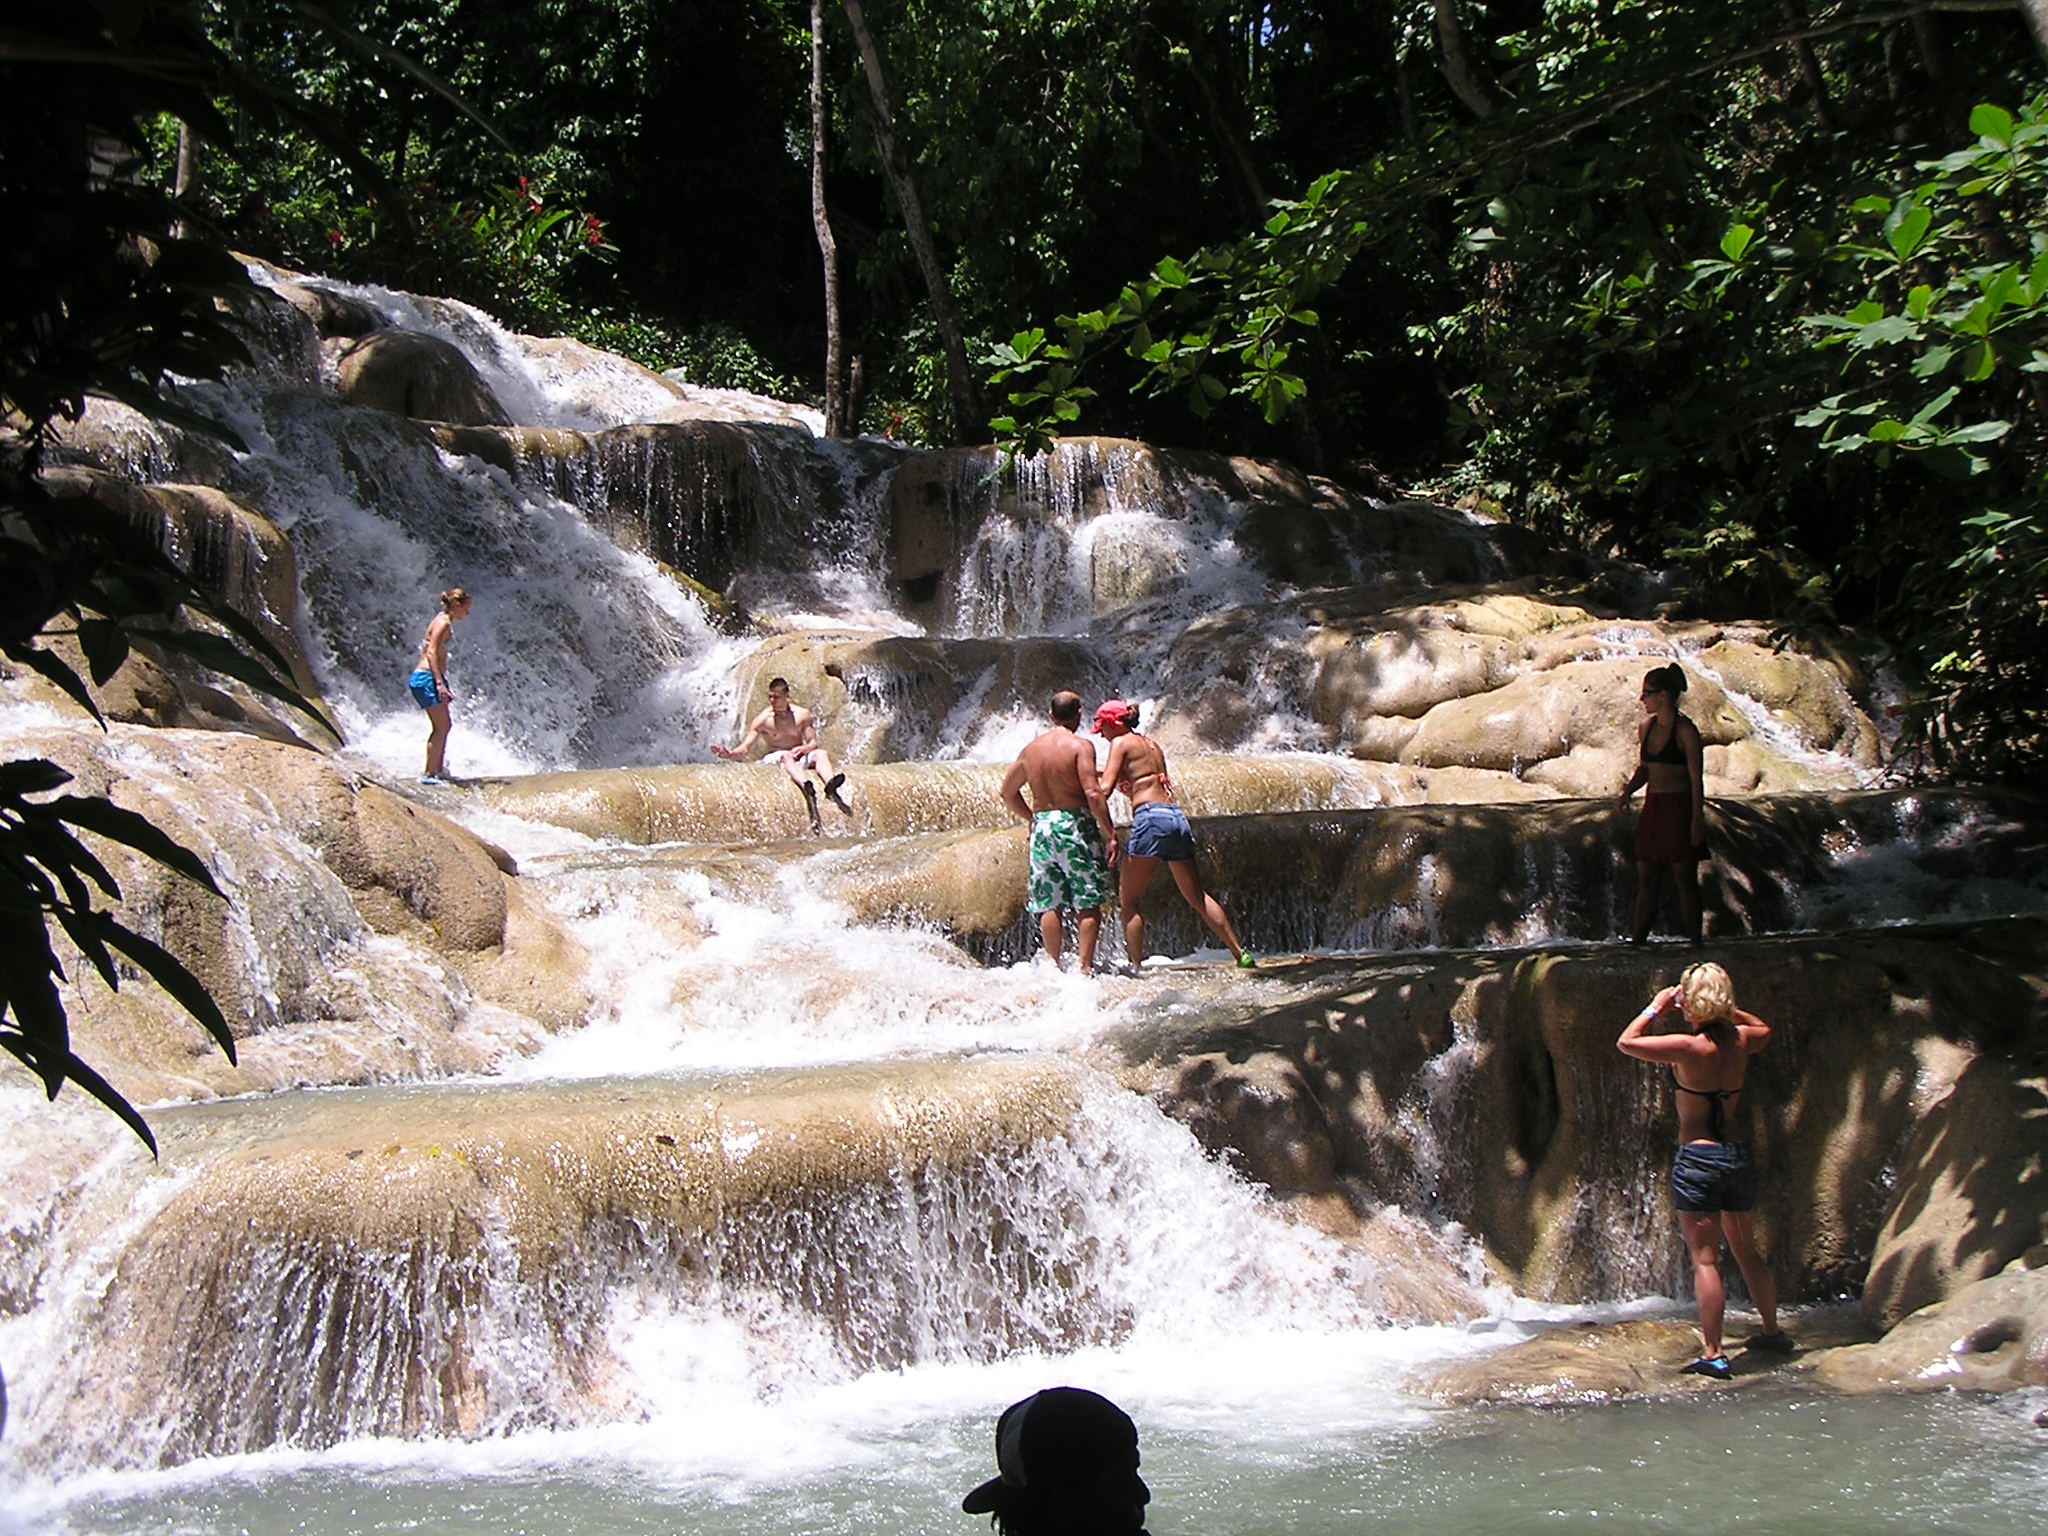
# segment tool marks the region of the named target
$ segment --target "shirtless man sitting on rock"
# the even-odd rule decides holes
[[[1110,869],[1118,859],[1118,847],[1098,775],[1093,745],[1078,734],[1082,705],[1078,694],[1062,690],[1051,698],[1051,728],[1024,748],[1008,772],[1001,788],[1002,799],[1014,814],[1030,823],[1028,909],[1038,915],[1043,947],[1057,965],[1064,944],[1063,909],[1076,912],[1080,973],[1092,975],[1102,907],[1111,896]]]
[[[823,782],[824,793],[842,812],[850,814],[850,807],[840,793],[846,774],[835,771],[829,755],[817,739],[811,710],[790,704],[788,680],[777,676],[768,683],[769,705],[751,721],[742,740],[732,749],[716,743],[709,745],[713,755],[726,760],[743,760],[759,739],[770,749],[762,761],[778,764],[805,797],[812,832],[822,831],[816,785],[804,775],[811,773]]]

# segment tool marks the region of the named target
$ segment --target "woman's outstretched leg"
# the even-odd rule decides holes
[[[1724,1212],[1720,1221],[1730,1250],[1741,1273],[1751,1301],[1759,1313],[1762,1333],[1767,1336],[1779,1335],[1775,1281],[1768,1264],[1755,1245],[1753,1226],[1753,1212]]]
[[[445,778],[445,751],[451,728],[451,716],[449,704],[441,703],[426,708],[430,724],[430,733],[426,747],[424,775],[433,778]]]
[[[1183,898],[1202,920],[1216,938],[1225,944],[1234,958],[1242,959],[1246,951],[1221,904],[1206,891],[1194,860],[1170,862],[1168,867]]]

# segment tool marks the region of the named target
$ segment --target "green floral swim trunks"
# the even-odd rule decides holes
[[[1109,900],[1111,882],[1102,835],[1093,815],[1085,810],[1050,810],[1034,813],[1029,840],[1028,910],[1033,913],[1067,909],[1085,912],[1100,908]]]

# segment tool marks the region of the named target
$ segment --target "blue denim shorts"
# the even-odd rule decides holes
[[[1143,858],[1157,858],[1172,862],[1194,860],[1196,853],[1191,827],[1186,817],[1177,805],[1165,803],[1146,803],[1135,807],[1126,849],[1128,856]]]
[[[1678,1212],[1695,1214],[1746,1213],[1754,1209],[1758,1179],[1747,1144],[1735,1142],[1688,1143],[1679,1147],[1669,1176],[1674,1205]]]

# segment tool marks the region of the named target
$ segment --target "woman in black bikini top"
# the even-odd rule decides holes
[[[1676,1093],[1679,1148],[1670,1174],[1677,1219],[1691,1256],[1703,1345],[1702,1353],[1684,1371],[1724,1380],[1733,1372],[1721,1345],[1725,1298],[1719,1256],[1725,1239],[1761,1318],[1762,1332],[1748,1341],[1750,1349],[1788,1353],[1794,1345],[1778,1326],[1774,1280],[1754,1241],[1753,1220],[1757,1180],[1746,1143],[1727,1139],[1727,1122],[1743,1091],[1749,1059],[1766,1047],[1772,1031],[1761,1019],[1734,1007],[1732,983],[1721,966],[1707,962],[1686,969],[1678,985],[1662,989],[1622,1032],[1616,1046],[1629,1057],[1668,1066]],[[1687,1029],[1651,1034],[1651,1026],[1676,1006]]]

